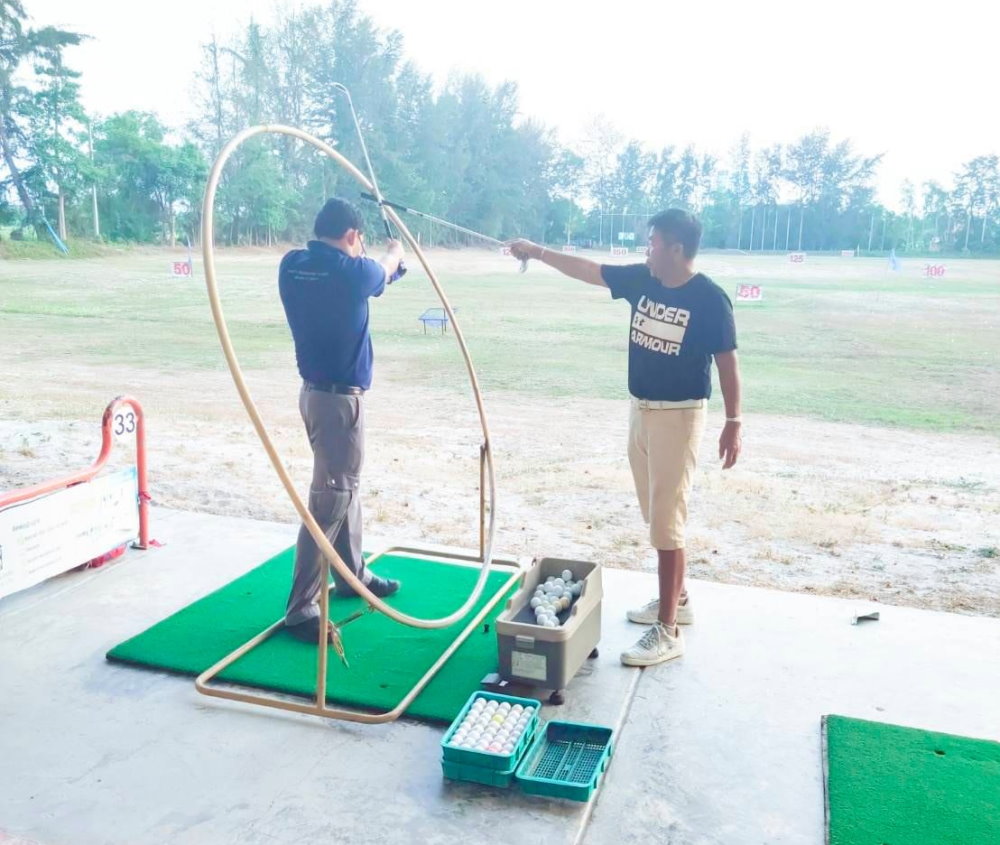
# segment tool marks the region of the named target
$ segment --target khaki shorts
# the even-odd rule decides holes
[[[650,542],[657,550],[672,550],[684,548],[688,497],[692,488],[698,453],[705,425],[705,403],[702,399],[696,407],[669,407],[645,408],[640,401],[633,398],[631,402],[628,450],[628,456],[643,517],[650,527]]]

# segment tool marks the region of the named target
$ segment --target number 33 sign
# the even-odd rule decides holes
[[[136,429],[136,418],[134,412],[130,411],[115,414],[113,421],[114,421],[113,433],[117,436],[134,433]]]

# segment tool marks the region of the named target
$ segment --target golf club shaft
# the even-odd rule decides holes
[[[333,87],[342,92],[347,100],[355,127],[357,136],[367,168],[369,179],[372,185],[386,232],[386,237],[390,240],[394,239],[388,216],[385,212],[382,202],[382,196],[363,135],[358,117],[349,90],[342,83],[334,83]],[[399,278],[406,274],[407,269],[401,260],[397,272]]]
[[[362,192],[361,198],[391,207],[395,210],[407,213],[481,240],[497,246],[504,246],[503,241],[483,234],[427,213],[416,210],[391,201],[385,200],[366,192]]]

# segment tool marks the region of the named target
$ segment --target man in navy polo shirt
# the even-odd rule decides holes
[[[684,530],[697,455],[705,424],[705,405],[711,394],[711,362],[715,358],[727,416],[718,446],[724,470],[734,465],[741,449],[740,380],[732,302],[723,290],[703,274],[694,272],[693,261],[700,243],[701,225],[693,216],[676,208],[651,217],[646,264],[604,265],[579,256],[552,251],[523,239],[508,244],[516,259],[537,259],[573,278],[609,289],[614,299],[625,299],[631,306],[628,377],[631,400],[628,456],[643,517],[650,527],[650,540],[658,556],[659,596],[641,608],[627,612],[628,620],[650,626],[636,644],[620,656],[625,665],[648,666],[681,656],[685,647],[678,625],[693,623],[693,610],[685,588]]]
[[[345,563],[373,594],[384,598],[399,590],[399,581],[377,577],[367,570],[362,558],[362,515],[358,489],[364,454],[364,393],[371,386],[373,357],[369,326],[369,297],[378,297],[398,275],[403,252],[400,241],[389,240],[386,253],[377,260],[364,256],[361,216],[351,204],[337,197],[328,201],[317,215],[314,226],[315,240],[285,255],[279,268],[279,291],[294,342],[298,370],[303,380],[298,403],[315,459],[308,508]],[[319,591],[325,587],[325,562],[309,531],[303,524],[298,535],[293,582],[286,609],[285,626],[301,640],[316,642],[319,637]],[[334,572],[335,588],[338,595],[354,595],[354,591]],[[332,642],[332,631],[328,624],[327,636]]]

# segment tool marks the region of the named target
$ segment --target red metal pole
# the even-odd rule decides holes
[[[119,405],[124,404],[132,407],[136,417],[136,446],[138,501],[140,530],[137,548],[147,549],[149,541],[149,522],[148,515],[150,498],[148,489],[144,415],[140,403],[134,397],[120,396],[112,400],[105,410],[102,420],[102,447],[99,455],[90,467],[72,474],[27,487],[0,493],[0,508],[2,508],[93,479],[107,463],[114,443],[113,424],[115,411]]]

